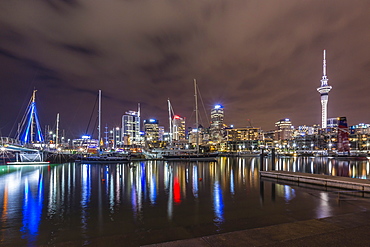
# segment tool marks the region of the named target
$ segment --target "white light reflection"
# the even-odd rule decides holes
[[[107,177],[109,177],[109,183],[108,188],[109,192],[108,196],[109,194],[109,203],[110,213],[114,213],[115,197],[114,183],[114,179],[113,174],[111,174],[107,173]]]
[[[192,187],[192,191],[195,198],[198,198],[198,170],[196,165],[193,166],[193,170]]]
[[[290,201],[295,198],[296,194],[295,196],[295,190],[289,186],[285,185],[284,188],[284,198],[286,202]]]
[[[115,202],[116,204],[120,204],[121,202],[121,197],[120,199],[121,192],[121,188],[120,184],[122,171],[122,164],[116,166],[116,171],[115,188]]]
[[[232,168],[230,171],[230,191],[233,196],[235,194],[234,185],[234,172]]]
[[[149,193],[150,201],[152,205],[156,204],[157,196],[157,188],[156,173],[154,169],[152,166],[152,164],[150,164],[150,168],[148,172],[149,174],[149,183],[150,189]],[[154,170],[154,172],[152,171]]]
[[[251,171],[253,175],[254,173],[254,172],[256,164],[256,158],[252,158],[251,163],[250,161],[251,167]]]
[[[56,190],[57,186],[57,174],[56,169],[51,169],[50,174],[49,190],[48,207],[47,209],[48,213],[48,217],[52,218],[56,214],[57,208],[57,194],[58,194]]]
[[[81,176],[82,174],[81,189],[81,200],[80,202],[82,211],[81,212],[81,216],[82,232],[85,238],[86,236],[88,225],[88,211],[90,199],[91,189],[91,182],[90,165],[84,164],[82,167]]]
[[[314,174],[314,163],[312,159],[310,166],[310,170],[311,168],[310,172],[313,174]]]
[[[222,190],[219,181],[215,181],[214,185],[213,196],[213,204],[215,216],[214,223],[215,221],[216,225],[220,227],[220,226],[224,221],[224,206],[223,201]]]
[[[169,184],[168,194],[167,211],[167,215],[169,220],[172,220],[173,214],[173,181],[172,183],[173,178],[173,174],[171,169],[168,169],[168,175],[167,173]]]
[[[320,203],[318,207],[316,212],[317,214],[316,218],[322,218],[329,217],[332,215],[331,212],[331,208],[329,205],[329,198],[327,193],[325,192],[320,192],[319,197],[320,199]]]

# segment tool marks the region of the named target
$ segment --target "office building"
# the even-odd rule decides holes
[[[144,123],[144,138],[146,143],[149,142],[155,142],[159,141],[159,129],[158,120],[154,119],[147,119],[149,120],[144,120],[143,125]]]
[[[222,141],[223,137],[224,117],[224,109],[222,105],[218,104],[214,106],[214,107],[211,111],[211,120],[210,133],[210,137],[211,141],[218,142]]]
[[[185,119],[177,115],[176,114],[173,118],[172,122],[173,132],[173,140],[176,141],[184,140],[186,139],[185,130]]]
[[[293,136],[293,127],[291,123],[290,119],[281,119],[275,123],[275,140],[291,140]]]

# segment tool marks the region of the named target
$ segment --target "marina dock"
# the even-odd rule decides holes
[[[260,171],[260,176],[274,179],[279,180],[292,181],[300,183],[304,183],[318,185],[328,187],[340,188],[353,190],[366,192],[370,192],[370,180],[354,178],[335,176],[326,175],[320,174],[313,174],[297,172],[281,171]]]

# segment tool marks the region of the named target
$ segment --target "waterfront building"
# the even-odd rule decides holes
[[[223,131],[224,123],[223,124],[224,117],[224,109],[222,105],[218,104],[214,106],[214,107],[211,111],[211,118],[210,133],[210,137],[211,141],[213,141],[217,143],[221,142],[223,138]]]
[[[96,139],[92,139],[91,136],[87,135],[85,135],[81,137],[82,138],[72,140],[72,148],[83,152],[90,152],[90,150],[96,150],[99,146],[99,141]]]
[[[349,153],[350,151],[349,135],[349,131],[346,117],[340,117],[339,119],[338,117],[338,122],[337,141],[337,148],[338,152],[345,152]]]
[[[151,148],[156,148],[160,147],[159,129],[158,120],[154,119],[148,119],[143,121],[144,133],[144,137],[145,147],[148,148],[153,149]]]
[[[208,143],[209,141],[210,136],[209,134],[209,130],[208,128],[204,128],[201,124],[200,126],[199,124],[198,129],[196,128],[190,130],[188,136],[188,142],[193,145],[197,145],[195,144],[198,143],[200,145],[204,143]],[[197,137],[198,137],[198,141],[197,142]],[[198,130],[198,134],[197,132]]]
[[[359,124],[351,126],[349,128],[350,135],[349,136],[350,145],[351,149],[364,150],[369,151],[370,141],[370,124],[359,123]]]
[[[359,123],[359,124],[351,126],[350,125],[350,130],[351,134],[365,134],[369,135],[370,133],[370,124]]]
[[[130,111],[126,112],[126,114],[122,116],[122,138],[126,137],[127,141],[127,145],[138,145],[141,143],[140,132],[140,109],[137,111]]]
[[[321,97],[321,107],[322,105],[321,112],[321,117],[322,123],[321,127],[324,129],[328,128],[327,127],[327,114],[328,94],[329,92],[332,88],[332,86],[329,86],[328,83],[328,79],[326,73],[326,50],[324,50],[323,57],[323,75],[321,81],[321,86],[316,90],[320,93]]]
[[[260,142],[263,138],[263,134],[261,129],[260,128],[248,127],[244,127],[242,128],[227,128],[225,129],[226,133],[226,145],[225,149],[229,151],[239,151],[252,150],[257,149],[260,143]]]
[[[147,119],[149,120],[144,120],[144,137],[145,143],[155,142],[159,141],[159,129],[158,120],[154,119]]]
[[[299,136],[312,135],[315,133],[315,130],[313,126],[301,125],[303,126],[298,126],[294,131],[293,136],[295,137]]]
[[[164,126],[158,126],[159,138],[160,141],[164,141],[165,140],[164,135],[165,137],[165,130]]]
[[[185,118],[180,117],[179,115],[175,115],[173,118],[172,122],[173,132],[173,140],[176,141],[182,141],[186,139],[185,126]]]
[[[279,141],[282,140],[291,140],[293,137],[293,131],[294,127],[293,127],[291,122],[290,119],[285,118],[287,119],[282,119],[276,122],[275,125],[275,140]]]
[[[338,126],[338,118],[328,118],[327,121],[327,127],[330,128],[337,128]]]
[[[243,128],[227,128],[225,129],[226,133],[226,140],[229,141],[242,141],[257,140],[261,140],[262,138],[262,130],[259,128],[249,127],[245,127]]]
[[[124,145],[130,145],[129,142],[128,138],[123,138],[121,129],[120,127],[116,127],[112,129],[109,134],[110,134],[109,138],[111,145],[112,143],[112,148],[114,149],[118,147],[122,147]]]

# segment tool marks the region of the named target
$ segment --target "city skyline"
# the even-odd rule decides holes
[[[367,10],[370,3],[363,1],[329,1],[304,2],[284,1],[245,2],[241,1],[167,2],[146,3],[140,2],[88,2],[77,1],[54,3],[0,3],[0,31],[2,38],[0,42],[0,89],[2,93],[0,100],[0,132],[3,137],[9,135],[10,130],[16,128],[34,88],[38,90],[36,98],[41,125],[54,125],[57,113],[60,113],[61,128],[66,130],[68,135],[77,136],[85,131],[94,105],[98,90],[102,90],[102,126],[120,126],[122,116],[128,111],[137,109],[137,104],[141,103],[142,119],[154,118],[167,128],[168,120],[167,99],[170,98],[175,114],[185,117],[189,126],[194,107],[193,78],[197,79],[208,117],[213,106],[220,103],[225,109],[224,123],[238,127],[248,126],[250,120],[253,126],[266,130],[274,129],[274,124],[278,119],[289,118],[295,126],[319,124],[321,120],[320,97],[317,92],[322,74],[322,51],[327,50],[327,61],[331,87],[327,118],[346,116],[350,125],[370,122],[370,114],[367,109],[370,102],[368,97],[370,72],[369,62],[370,40],[367,24],[370,20]]]

